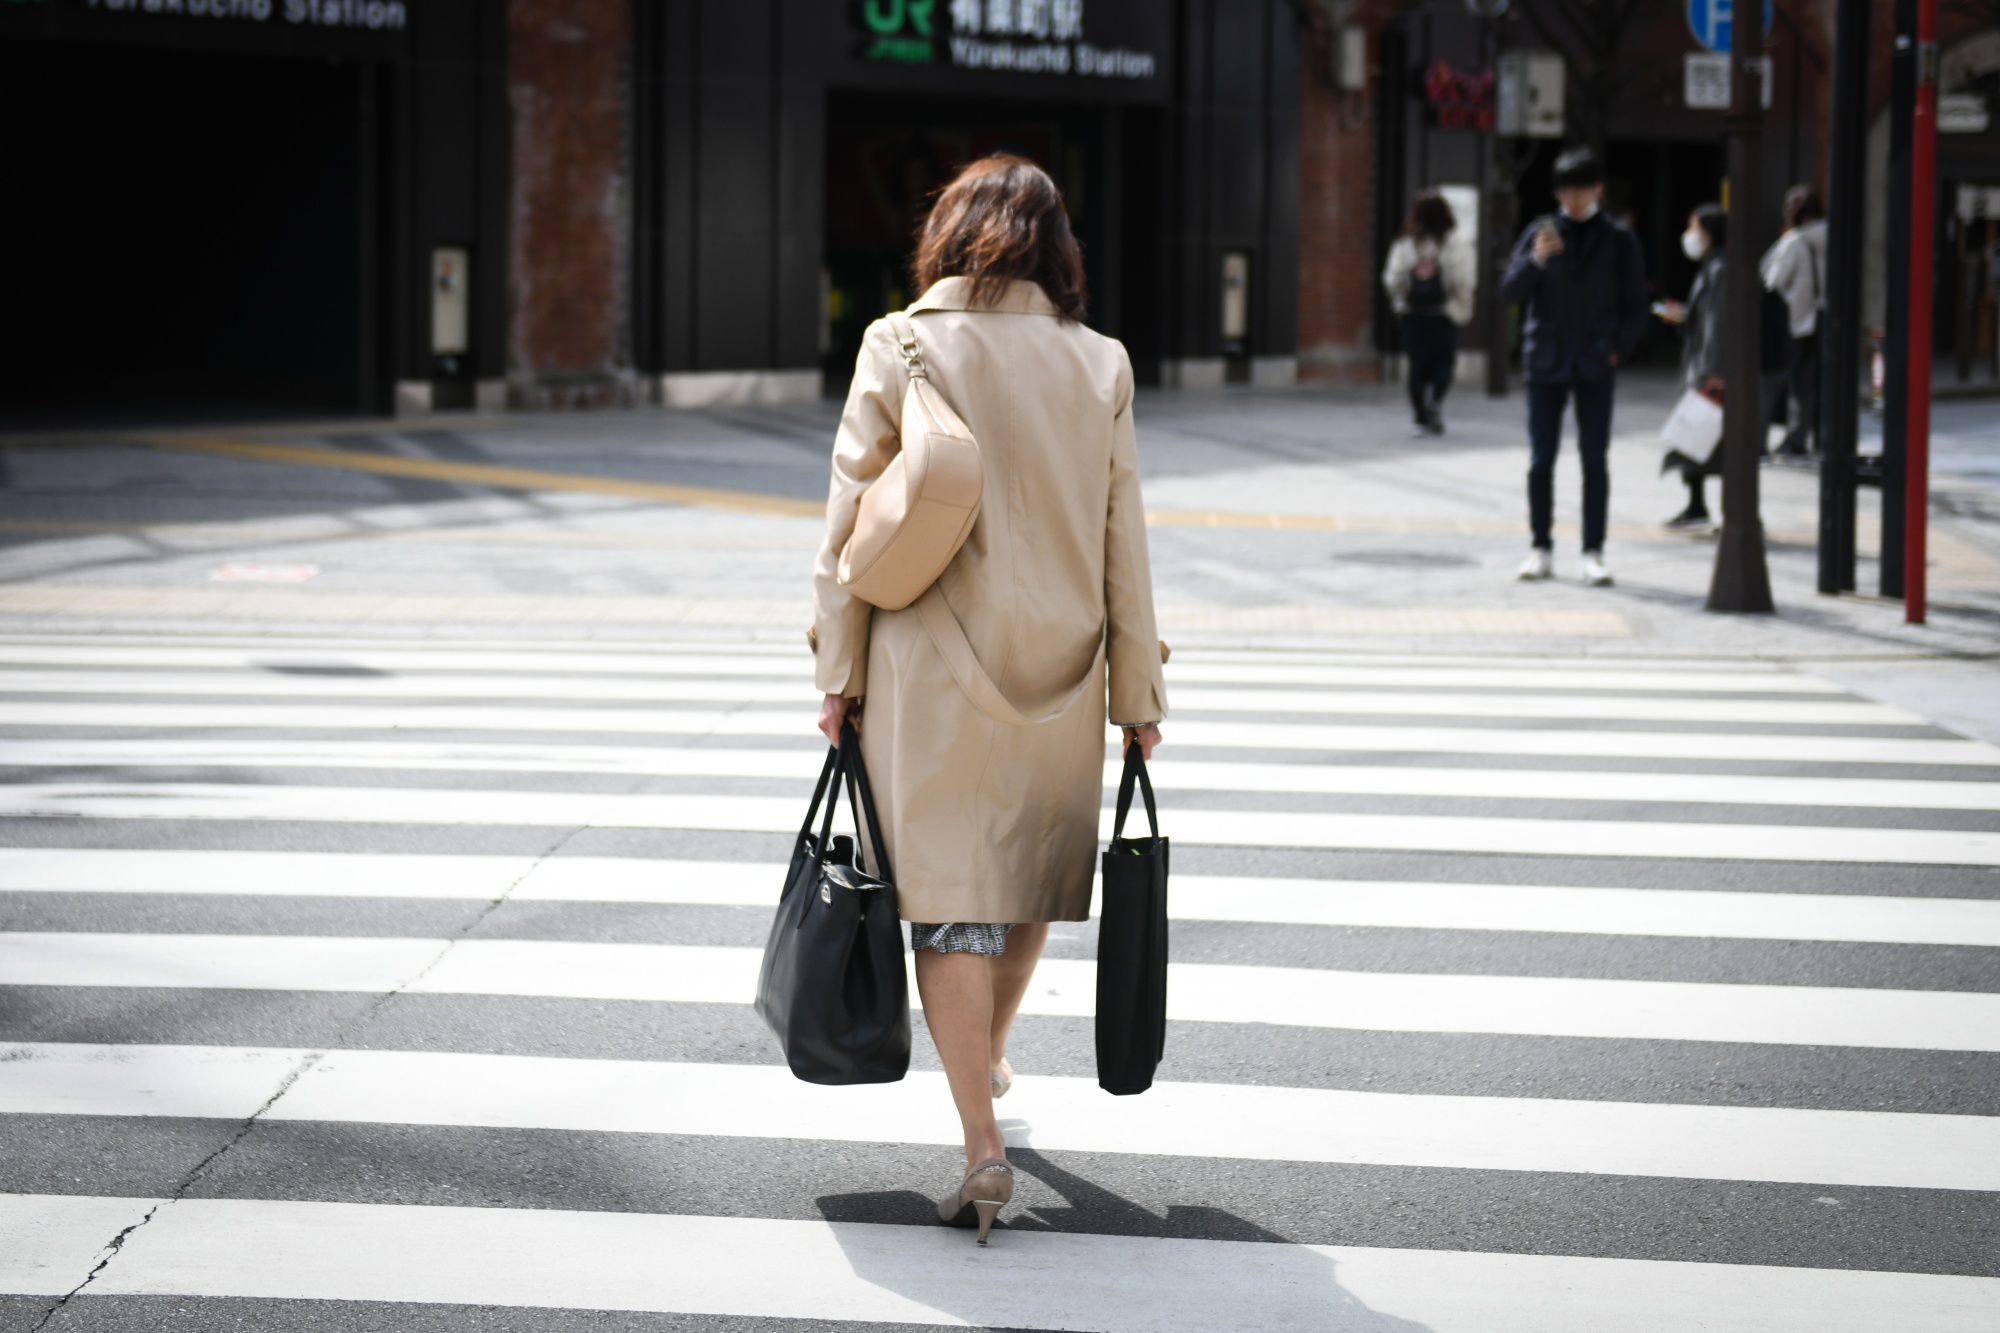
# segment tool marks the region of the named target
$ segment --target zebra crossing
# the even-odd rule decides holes
[[[1542,661],[1181,648],[1168,668],[1176,711],[1153,771],[1176,852],[1170,1049],[1153,1092],[1114,1100],[1092,1078],[1093,923],[1057,924],[1013,1041],[1018,1087],[1000,1107],[1021,1186],[1004,1235],[985,1251],[925,1222],[956,1161],[957,1122],[925,1040],[903,1084],[831,1090],[793,1081],[749,1009],[763,929],[821,752],[805,654],[747,638],[593,650],[508,643],[16,636],[0,648],[0,1327],[486,1327],[498,1308],[550,1329],[619,1312],[676,1328],[941,1327],[1106,1330],[1991,1330],[2000,1314],[2000,750],[1784,666],[1738,662]]]

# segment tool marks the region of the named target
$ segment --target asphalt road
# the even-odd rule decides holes
[[[1700,615],[1708,546],[1656,533],[1643,431],[1622,436],[1615,589],[1513,584],[1519,452],[1506,412],[1468,404],[1445,443],[1404,441],[1391,395],[1151,399],[1144,443],[1174,704],[1155,774],[1175,855],[1173,1020],[1159,1087],[1125,1100],[1095,1089],[1089,1008],[1095,923],[1059,926],[1014,1042],[1018,1085],[1003,1104],[1021,1189],[991,1248],[926,1223],[954,1171],[956,1126],[921,1025],[912,1077],[882,1089],[816,1089],[790,1079],[747,1002],[769,909],[820,757],[799,612],[828,423],[825,409],[230,432],[232,442],[344,451],[324,465],[107,438],[13,441],[0,508],[0,1323],[50,1330],[801,1330],[812,1328],[1515,1330],[1988,1330],[2000,1324],[2000,755],[1990,653],[2000,592],[1983,480],[1953,474],[1936,627],[1905,629],[1893,604],[1810,599],[1810,553],[1773,543],[1784,615],[1756,623]],[[1810,479],[1771,475],[1770,526],[1794,524]],[[492,467],[540,470],[583,482],[500,486]]]

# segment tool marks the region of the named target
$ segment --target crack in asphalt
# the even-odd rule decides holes
[[[268,1098],[248,1115],[225,1142],[197,1162],[164,1198],[154,1203],[141,1218],[121,1230],[105,1245],[103,1256],[76,1286],[57,1299],[34,1326],[33,1333],[41,1333],[71,1301],[91,1286],[122,1251],[129,1238],[151,1222],[162,1209],[179,1201],[210,1172],[211,1168],[246,1138],[270,1111],[314,1066],[368,1026],[387,1004],[434,971],[450,952],[510,900],[515,889],[589,825],[577,825],[566,830],[532,860],[524,870],[453,935],[422,968],[376,998],[352,1021],[346,1025],[326,1048],[308,1053],[280,1082]]]

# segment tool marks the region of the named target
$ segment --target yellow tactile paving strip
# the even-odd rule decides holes
[[[505,490],[574,492],[771,516],[818,518],[823,514],[823,502],[717,488],[636,481],[619,478],[487,464],[383,455],[328,447],[290,445],[204,435],[164,434],[122,437],[120,442],[254,460],[456,482]],[[1317,531],[1380,535],[1407,534],[1518,535],[1518,520],[1440,519],[1212,511],[1149,510],[1148,526],[1285,531]],[[2000,589],[2000,558],[1935,528],[1932,535],[1933,587],[1966,591]],[[660,539],[604,535],[421,535],[407,531],[361,534],[408,540],[569,544],[656,544]],[[1619,541],[1686,541],[1646,526],[1618,524],[1610,532]],[[1772,531],[1772,540],[1810,545],[1817,539],[1814,533]],[[1866,521],[1857,537],[1865,549],[1875,535]],[[30,526],[16,520],[0,527],[22,531]]]
[[[265,461],[455,482],[512,490],[581,492],[673,504],[694,505],[760,514],[809,517],[824,514],[824,502],[712,488],[686,486],[487,464],[411,458],[318,447],[264,443],[216,437],[176,436],[131,437],[127,442],[171,450],[196,452]]]

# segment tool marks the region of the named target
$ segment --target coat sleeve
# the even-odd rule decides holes
[[[1466,238],[1454,236],[1443,248],[1440,258],[1447,294],[1447,312],[1455,324],[1463,328],[1470,324],[1474,315],[1477,285],[1477,260],[1474,245]]]
[[[1688,359],[1687,378],[1691,386],[1698,387],[1709,377],[1727,379],[1727,346],[1731,338],[1731,327],[1728,319],[1725,259],[1715,258],[1708,261],[1699,278],[1699,301],[1691,301],[1690,321],[1697,335]]]
[[[1533,255],[1533,238],[1544,219],[1536,219],[1522,234],[1518,240],[1500,283],[1501,298],[1512,304],[1527,304],[1539,289],[1546,268],[1536,262]]]
[[[1105,539],[1105,596],[1110,719],[1116,724],[1137,725],[1161,721],[1167,712],[1163,669],[1165,646],[1159,639],[1152,589],[1144,509],[1140,491],[1135,428],[1132,409],[1133,377],[1128,358],[1121,356],[1111,455],[1111,471]]]
[[[1382,275],[1382,283],[1391,300],[1392,307],[1398,314],[1403,313],[1412,269],[1416,258],[1414,247],[1407,238],[1398,238],[1392,245],[1387,257]]]
[[[861,495],[900,450],[900,417],[906,378],[887,323],[879,320],[866,330],[833,450],[825,535],[814,568],[814,622],[807,639],[814,652],[816,685],[822,693],[858,697],[865,694],[872,607],[846,591],[837,580],[838,559],[853,531]]]
[[[1650,313],[1650,296],[1643,252],[1638,240],[1632,233],[1621,228],[1619,234],[1617,283],[1620,312],[1618,353],[1621,363],[1629,359],[1648,329]]]

